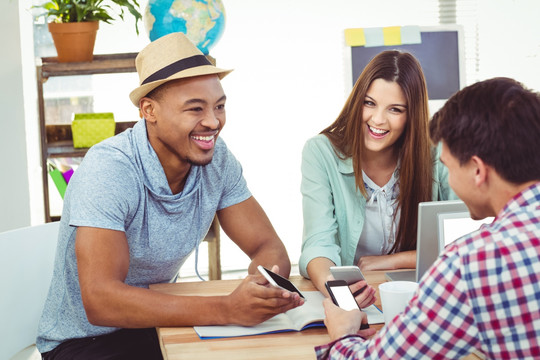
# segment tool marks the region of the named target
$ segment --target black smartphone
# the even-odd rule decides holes
[[[326,288],[334,304],[347,311],[356,309],[360,309],[346,281],[344,280],[332,280],[325,283]],[[363,323],[359,329],[365,329],[369,328],[369,325]]]
[[[259,265],[258,268],[259,272],[266,278],[271,285],[284,289],[289,291],[298,293],[300,297],[305,298],[299,290],[287,279]]]

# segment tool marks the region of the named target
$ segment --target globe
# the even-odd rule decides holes
[[[151,41],[173,32],[183,32],[199,49],[203,54],[208,55],[211,47],[216,44],[221,37],[223,33],[225,25],[225,11],[221,0],[149,0],[147,5],[143,14],[143,19],[146,30]]]

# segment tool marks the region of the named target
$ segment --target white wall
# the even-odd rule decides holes
[[[479,37],[480,51],[480,75],[483,80],[497,76],[504,76],[513,78],[523,83],[530,88],[540,91],[540,1],[536,0],[521,0],[517,1],[507,0],[480,0],[483,7],[479,22],[481,32]]]
[[[228,96],[228,122],[222,134],[244,167],[245,175],[252,191],[264,208],[287,247],[292,262],[297,263],[300,252],[302,229],[301,196],[299,191],[301,176],[300,171],[301,151],[305,141],[331,123],[337,116],[345,102],[348,76],[343,30],[350,27],[366,27],[416,24],[429,26],[437,24],[437,1],[378,1],[336,0],[332,1],[294,0],[254,1],[224,0],[227,16],[227,23],[223,37],[210,54],[216,57],[218,65],[236,69],[222,81]],[[481,38],[490,46],[480,45],[482,79],[498,76],[514,76],[539,91],[540,24],[533,17],[540,12],[540,3],[536,0],[494,0],[480,0],[479,6],[481,26],[485,32]],[[231,257],[222,259],[224,269],[238,264],[238,259],[248,260],[236,247],[230,247]],[[526,58],[512,56],[524,48],[528,50]]]
[[[25,112],[23,98],[23,87],[22,60],[20,40],[19,6],[17,1],[8,1],[3,3],[0,19],[3,29],[0,33],[2,38],[2,59],[0,69],[0,94],[2,114],[0,118],[0,231],[7,230],[30,225],[30,208],[28,174],[27,157],[25,135]]]
[[[222,39],[210,52],[217,60],[219,66],[236,70],[222,81],[228,97],[227,108],[227,124],[222,134],[229,146],[242,163],[250,189],[266,211],[289,251],[291,260],[296,264],[300,251],[302,224],[300,185],[300,157],[303,143],[333,121],[340,111],[346,96],[347,69],[345,63],[343,32],[344,28],[399,25],[437,25],[437,2],[432,0],[384,1],[346,0],[321,1],[313,0],[277,0],[269,1],[223,0],[227,15],[226,27]],[[479,0],[482,24],[488,29],[480,38],[481,76],[485,78],[502,75],[516,77],[531,87],[540,90],[538,71],[540,48],[539,24],[535,17],[540,11],[540,2],[536,0]],[[96,44],[96,53],[138,51],[149,42],[142,27],[142,35],[136,38],[132,23],[117,22],[112,25],[101,25]],[[246,266],[247,258],[227,240],[223,240],[223,268]],[[117,104],[128,103],[128,93],[137,84],[129,84],[125,93],[117,95]],[[525,58],[514,55],[527,48]],[[12,95],[13,86],[7,86],[5,91]],[[115,35],[120,36],[120,40],[108,41]],[[185,269],[191,273],[193,267],[188,264]],[[41,202],[32,202],[40,208]]]
[[[236,69],[222,81],[228,97],[227,108],[227,125],[221,134],[243,165],[245,176],[254,195],[262,205],[288,250],[292,262],[297,264],[300,253],[302,230],[302,216],[300,186],[300,167],[302,147],[306,140],[319,132],[336,118],[346,98],[349,79],[343,35],[345,28],[415,24],[433,25],[424,14],[433,12],[434,6],[425,1],[407,1],[408,5],[422,9],[414,12],[415,21],[403,16],[404,8],[389,12],[384,2],[370,2],[346,0],[323,1],[303,0],[246,1],[240,0],[223,0],[228,18],[222,40],[210,52],[217,60],[219,66]],[[230,247],[231,257],[222,259],[224,269],[238,264],[238,259],[248,259],[234,247]]]

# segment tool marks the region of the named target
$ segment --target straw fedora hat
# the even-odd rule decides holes
[[[138,108],[140,99],[157,87],[169,81],[178,79],[211,74],[217,74],[221,79],[233,70],[226,70],[215,67],[189,39],[182,32],[176,32],[164,36],[148,44],[136,57],[136,68],[139,75],[140,86],[133,90],[129,96],[133,104]]]

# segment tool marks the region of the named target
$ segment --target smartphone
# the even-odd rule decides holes
[[[359,267],[357,266],[334,266],[330,267],[330,271],[333,276],[335,280],[342,280],[346,281],[349,285],[354,283],[365,279]],[[353,293],[354,298],[355,297],[362,293],[365,290],[366,286]]]
[[[342,280],[346,281],[349,285],[354,283],[365,279],[359,267],[357,266],[330,266],[330,271],[333,276],[335,280]]]
[[[330,280],[325,283],[325,286],[334,304],[338,306],[343,309],[348,311],[356,309],[360,310],[360,309],[346,281],[344,280]],[[359,329],[365,329],[369,328],[369,324],[363,323]]]
[[[300,297],[305,298],[299,290],[287,279],[267,269],[260,265],[258,267],[259,272],[266,278],[271,285],[284,289],[288,291],[298,293]]]

